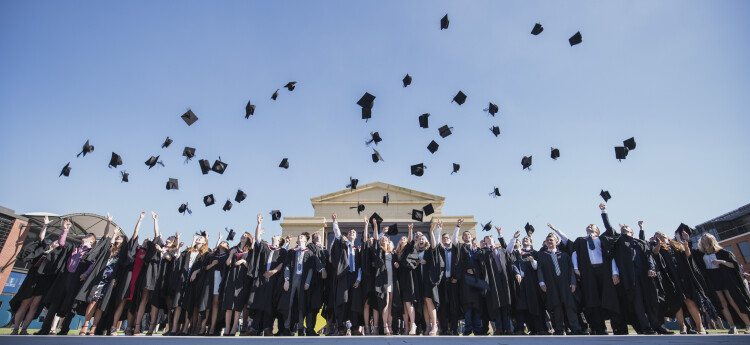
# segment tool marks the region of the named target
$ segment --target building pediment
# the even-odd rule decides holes
[[[374,182],[363,185],[359,185],[355,190],[345,189],[323,195],[311,198],[311,202],[314,206],[317,204],[340,204],[344,203],[348,204],[360,202],[361,203],[382,203],[383,197],[388,194],[390,202],[395,204],[412,203],[437,203],[441,204],[445,201],[445,197],[439,196],[381,182]]]

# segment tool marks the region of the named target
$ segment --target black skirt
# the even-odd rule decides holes
[[[709,280],[712,288],[716,291],[727,290],[729,289],[727,277],[722,273],[720,268],[715,269],[706,269],[705,271],[707,275],[707,280]]]

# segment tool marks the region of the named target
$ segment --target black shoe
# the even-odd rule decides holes
[[[556,336],[561,336],[565,334],[563,331],[556,331],[552,334]]]
[[[630,333],[626,330],[622,331],[623,330],[617,330],[619,331],[614,331],[613,334],[616,335],[627,335]]]
[[[62,329],[56,334],[59,335],[68,335],[69,330],[62,330]]]
[[[650,328],[648,328],[643,331],[643,334],[648,335],[654,335],[658,333],[654,330]]]
[[[687,334],[698,334],[698,332],[694,330],[690,329],[688,331],[687,329]]]
[[[655,330],[658,334],[663,335],[672,335],[676,333],[668,330],[662,326]]]
[[[280,332],[277,333],[276,336],[292,336],[292,334],[290,330],[285,328]]]
[[[568,334],[577,335],[589,335],[589,332],[580,330],[576,331],[573,332]]]

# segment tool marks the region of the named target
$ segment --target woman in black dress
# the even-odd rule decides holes
[[[210,312],[211,322],[208,335],[218,335],[216,332],[216,327],[220,306],[220,300],[225,290],[225,278],[227,269],[226,262],[229,255],[229,249],[227,241],[221,241],[221,232],[219,235],[219,242],[213,251],[210,263],[206,267],[206,282],[203,288],[211,291],[208,295],[210,300]],[[202,303],[200,312],[205,313],[209,305]],[[206,324],[206,319],[203,319],[202,324]],[[203,326],[201,330],[206,329]]]
[[[423,315],[427,334],[433,336],[438,334],[437,308],[440,306],[438,286],[442,277],[442,259],[436,249],[436,245],[438,241],[436,237],[441,231],[442,221],[438,220],[437,224],[434,224],[428,235],[418,235],[415,241],[415,247],[419,260],[419,266],[414,270],[419,302],[422,306],[421,310]]]
[[[403,304],[403,312],[404,330],[401,334],[405,333],[408,323],[408,335],[416,335],[417,328],[414,305],[417,301],[416,288],[413,275],[413,271],[417,269],[419,262],[418,254],[414,248],[414,244],[412,239],[413,229],[413,224],[409,224],[408,229],[408,235],[401,238],[396,249],[396,256],[394,265],[397,269],[398,282],[400,287],[401,297]]]
[[[138,250],[134,266],[133,276],[131,281],[133,285],[132,291],[133,299],[130,310],[128,320],[129,326],[131,319],[130,314],[136,315],[133,331],[133,335],[137,335],[140,333],[141,323],[145,312],[150,300],[150,295],[155,289],[159,279],[161,255],[160,249],[163,244],[159,230],[158,223],[158,214],[151,212],[154,223],[154,235],[153,239],[146,239]],[[156,319],[158,314],[151,314],[151,319]]]
[[[169,324],[169,315],[171,311],[171,292],[170,285],[174,263],[179,259],[179,249],[185,244],[179,241],[179,233],[169,237],[164,242],[164,246],[155,245],[160,254],[161,258],[158,266],[158,270],[155,287],[150,293],[149,302],[151,306],[150,315],[150,324],[146,335],[151,336],[156,328],[157,324],[164,323]]]
[[[186,316],[182,324],[181,335],[198,334],[201,323],[200,319],[199,310],[200,297],[205,283],[205,278],[204,269],[210,256],[208,252],[207,239],[204,233],[194,235],[193,241],[193,245],[181,254],[179,266],[175,271],[175,275],[177,279],[176,293],[173,299],[175,309],[172,328],[176,333],[179,328],[181,314],[183,309],[187,312]]]
[[[138,235],[142,220],[146,213],[144,210],[140,215],[131,238],[120,246],[119,256],[115,273],[115,278],[111,282],[111,287],[108,287],[100,305],[100,308],[104,313],[111,309],[117,303],[112,320],[109,336],[117,336],[117,326],[118,322],[122,321],[122,314],[128,302],[132,302],[131,282],[133,274],[134,264],[139,247],[138,242]],[[133,317],[132,313],[127,313],[131,315],[127,318],[132,321]],[[132,323],[128,323],[128,328],[132,328]],[[131,330],[126,330],[126,334],[130,334]]]
[[[395,254],[393,252],[393,244],[387,235],[388,227],[383,227],[383,233],[380,237],[378,234],[377,220],[373,217],[372,221],[373,225],[374,237],[378,239],[378,246],[370,253],[374,268],[374,288],[378,301],[378,307],[381,312],[383,324],[383,331],[385,335],[392,335],[392,315],[394,303],[394,296],[398,296],[398,282],[394,265]]]
[[[245,323],[239,322],[241,313],[247,319],[247,304],[250,278],[247,273],[249,264],[248,261],[252,256],[252,250],[254,239],[250,233],[246,232],[241,235],[239,244],[231,249],[228,256],[223,264],[227,267],[227,272],[225,278],[224,292],[222,302],[222,308],[225,312],[225,335],[235,335],[238,330],[238,326]]]

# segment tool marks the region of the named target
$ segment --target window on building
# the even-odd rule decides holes
[[[745,263],[750,263],[750,244],[746,241],[738,243],[738,245],[740,251]]]

